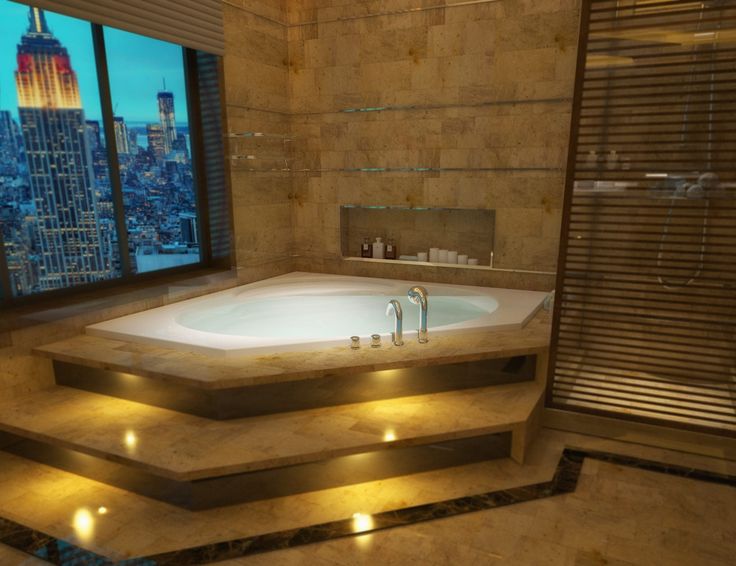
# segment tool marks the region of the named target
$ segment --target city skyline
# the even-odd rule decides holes
[[[76,54],[66,47],[65,34],[57,35],[47,20],[45,10],[25,6],[22,16],[24,31],[13,44],[15,67],[12,73],[18,107],[16,113],[0,107],[0,219],[7,265],[14,294],[19,296],[119,277],[123,267],[121,254],[128,255],[132,274],[199,262],[200,257],[196,201],[190,157],[188,122],[175,120],[178,115],[188,120],[187,98],[167,89],[154,88],[141,94],[140,83],[133,81],[111,92],[113,107],[131,91],[146,98],[150,113],[141,121],[130,120],[119,111],[113,117],[114,131],[108,132],[117,152],[127,238],[127,250],[118,235],[103,120],[87,112],[89,102],[99,101],[99,95],[83,97],[80,75],[96,77],[96,67],[85,69],[77,65]],[[117,60],[114,65],[136,69],[137,59]],[[180,60],[175,82],[184,83],[184,64]],[[79,22],[69,19],[73,25],[64,27],[67,33]],[[88,37],[87,52],[93,52],[92,41]],[[142,42],[157,42],[149,38],[138,36]],[[111,79],[114,72],[107,50]]]
[[[186,103],[186,88],[182,72],[182,54],[180,46],[112,28],[105,27],[105,37],[111,88],[116,116],[123,116],[127,123],[136,126],[159,121],[159,109],[155,96],[166,81],[166,91],[172,92],[182,113]],[[48,26],[54,35],[60,38],[74,63],[77,74],[80,94],[87,119],[101,121],[102,117],[90,24],[84,21],[45,11]],[[17,66],[16,55],[18,42],[26,30],[28,6],[5,0],[0,0],[0,110],[8,110],[15,120],[19,120],[17,96],[14,75]],[[139,62],[134,69],[125,62],[133,57]],[[178,121],[176,127],[186,127],[186,121]],[[128,88],[135,83],[136,89]]]

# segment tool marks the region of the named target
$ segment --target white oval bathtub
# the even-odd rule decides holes
[[[233,355],[314,349],[336,345],[348,346],[350,336],[358,335],[366,342],[371,334],[381,334],[388,346],[394,318],[385,315],[388,300],[398,299],[404,309],[404,340],[415,338],[420,308],[407,300],[407,290],[416,283],[425,286],[429,294],[429,334],[488,329],[521,328],[540,308],[547,294],[541,292],[316,274],[292,273],[286,275],[104,322],[87,327],[88,334],[217,355]]]

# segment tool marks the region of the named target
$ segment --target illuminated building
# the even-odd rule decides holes
[[[160,91],[157,96],[161,128],[163,133],[164,153],[167,154],[172,150],[177,138],[177,134],[175,122],[174,100],[174,96],[172,92],[164,91]]]
[[[116,115],[113,120],[116,145],[118,152],[124,154],[128,154],[130,153],[128,129],[123,118]]]
[[[165,138],[161,124],[152,123],[147,125],[148,149],[158,161],[162,161],[167,153],[165,143]]]
[[[91,154],[87,138],[87,128],[76,76],[67,51],[48,28],[43,11],[37,8],[29,8],[29,28],[18,46],[16,79],[21,129],[27,157],[31,188],[36,211],[36,252],[39,258],[39,284],[41,291],[97,281],[111,276],[101,247]]]

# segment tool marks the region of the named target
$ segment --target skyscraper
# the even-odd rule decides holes
[[[130,153],[128,129],[123,117],[115,116],[114,119],[114,130],[117,149],[118,153],[126,154]]]
[[[196,214],[190,213],[182,213],[179,215],[181,235],[181,244],[197,244],[199,240],[197,224],[197,218]]]
[[[157,161],[162,161],[167,153],[165,146],[165,137],[160,124],[152,123],[147,124],[147,130],[148,148]]]
[[[102,147],[100,132],[100,126],[99,121],[93,120],[86,120],[87,134],[87,139],[90,149],[93,153],[98,150]]]
[[[0,110],[0,175],[8,175],[12,176],[17,174],[19,163],[21,158],[18,141],[19,133],[18,127],[9,111]]]
[[[101,247],[90,149],[87,141],[85,118],[76,77],[67,51],[49,29],[42,9],[29,8],[29,27],[18,46],[16,80],[21,128],[27,157],[31,187],[36,213],[36,229],[35,248],[38,256],[39,286],[42,291],[105,279],[111,275]]]
[[[161,126],[163,133],[163,138],[165,154],[167,154],[171,151],[177,136],[175,121],[174,98],[173,92],[163,91],[159,91],[157,96],[158,102],[159,114]]]

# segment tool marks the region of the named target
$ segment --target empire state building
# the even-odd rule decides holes
[[[18,46],[16,80],[21,128],[28,162],[31,188],[36,210],[36,244],[39,257],[39,284],[42,291],[97,281],[111,276],[110,269],[103,254],[98,218],[91,154],[85,134],[85,117],[81,102],[76,75],[72,68],[68,51],[48,29],[43,10],[30,7],[28,29]]]

